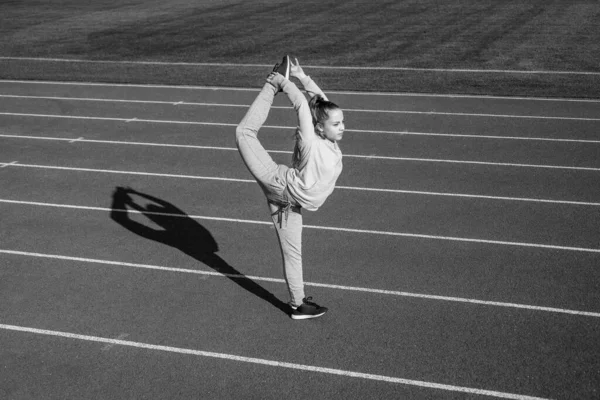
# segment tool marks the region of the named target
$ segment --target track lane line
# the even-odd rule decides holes
[[[11,95],[4,95],[0,94],[0,98],[34,99],[47,100],[74,101],[117,103],[149,104],[179,106],[180,105],[207,107],[249,108],[248,104],[209,103],[205,102],[199,102],[148,100],[124,99],[94,98],[47,96]],[[533,115],[501,114],[479,113],[450,112],[428,111],[400,110],[355,109],[351,108],[343,108],[343,110],[348,112],[367,113],[398,114],[414,114],[454,116],[486,117],[495,118],[536,119],[563,120],[590,121],[600,121],[600,118],[582,117],[553,116]],[[270,109],[291,109],[291,106],[277,106],[273,105]]]
[[[500,135],[471,134],[449,133],[423,132],[399,131],[375,130],[345,129],[349,132],[383,134],[388,134],[401,136],[405,135],[422,136],[447,137],[483,139],[508,140],[544,141],[555,142],[578,143],[589,143],[596,144],[600,143],[600,140],[588,139],[574,139],[560,138],[538,137],[498,136]],[[273,128],[280,129],[288,127],[270,127]]]
[[[371,230],[337,227],[310,225],[302,225],[306,229],[313,229],[340,232],[362,234],[412,238],[419,239],[451,241],[508,246],[554,250],[590,253],[600,253],[600,249],[596,248],[588,248],[573,246],[553,245],[536,243],[507,241],[447,236],[388,231]],[[86,210],[109,212],[116,211],[121,212],[129,212],[120,210],[114,210],[105,207],[85,206],[62,204],[38,202],[4,199],[0,199],[0,203],[33,206]],[[204,220],[265,225],[272,225],[272,222],[252,220],[218,217],[195,215],[184,215],[164,213],[145,212],[145,214],[149,214],[173,217],[180,217]]]
[[[26,135],[0,134],[0,138],[32,140],[65,141],[71,143],[78,141],[85,143],[113,144],[126,145],[135,145],[161,147],[187,148],[209,150],[238,151],[238,149],[233,147],[195,145],[143,142],[108,140],[86,139],[82,137],[73,138],[38,136]],[[469,163],[483,163],[486,165],[501,165],[546,168],[592,168],[590,167],[558,166],[532,164],[504,163],[480,161],[435,159],[415,158],[392,156],[367,155],[355,154],[344,154],[344,158],[351,158],[399,161],[413,161],[436,162]],[[270,153],[285,154],[293,154],[293,151],[279,150],[266,150]],[[589,143],[594,142],[600,143],[600,141],[584,141]],[[126,122],[138,121],[135,118]]]
[[[340,94],[367,97],[371,96],[378,97],[423,97],[446,98],[487,99],[492,100],[496,99],[507,100],[558,102],[600,103],[600,99],[574,98],[544,97],[506,96],[474,94],[453,94],[431,93],[395,92],[368,92],[341,90],[328,90],[328,93]],[[5,83],[15,83],[35,85],[89,86],[94,87],[126,87],[141,88],[193,90],[258,92],[261,88],[235,87],[209,86],[179,85],[155,84],[113,83],[93,82],[55,81],[0,79],[0,84]]]
[[[306,286],[318,287],[322,288],[394,296],[415,298],[480,305],[522,309],[590,317],[600,318],[600,312],[593,312],[552,307],[538,306],[507,302],[483,300],[450,296],[432,295],[428,294],[380,289],[342,285],[311,282],[304,282]],[[246,278],[251,280],[284,284],[285,280],[283,279],[241,274],[228,274],[210,271],[196,270],[137,263],[115,261],[89,258],[21,251],[4,249],[0,249],[0,253],[3,254],[68,261],[145,269],[187,274],[233,278]]]
[[[350,70],[383,71],[402,71],[425,72],[466,73],[516,74],[534,75],[539,74],[564,75],[583,75],[600,76],[600,72],[588,71],[544,70],[514,70],[492,69],[428,68],[413,67],[371,66],[340,66],[318,65],[305,65],[304,68],[317,69]],[[123,60],[96,60],[57,58],[17,57],[1,56],[0,60],[14,60],[27,61],[48,62],[114,64],[121,65],[151,65],[174,66],[218,67],[245,67],[270,68],[273,66],[269,64],[243,63],[185,62],[152,61],[152,60],[143,61]]]
[[[4,163],[5,166],[13,168],[17,167],[46,169],[71,171],[88,172],[106,173],[128,175],[133,175],[152,176],[174,178],[205,180],[224,181],[250,183],[256,182],[253,179],[239,179],[235,178],[213,177],[179,174],[159,173],[155,173],[132,171],[125,171],[101,169],[56,166],[42,165],[26,164],[18,162],[13,162],[11,163]]]
[[[584,139],[551,138],[547,137],[526,137],[471,134],[442,133],[428,132],[395,131],[346,129],[346,132],[365,133],[375,133],[390,134],[400,136],[431,136],[438,137],[461,138],[487,139],[508,140],[541,141],[572,143],[583,143],[600,144],[600,140]],[[53,140],[56,138],[48,137],[39,137],[28,135],[3,134],[2,137],[28,138]],[[287,129],[292,130],[292,127],[278,126],[272,126],[266,125],[261,129]],[[235,124],[219,123],[209,123],[207,122],[202,124],[217,126],[221,125],[226,127],[235,126]],[[128,143],[145,144],[142,142],[124,142],[115,141],[115,143]],[[174,144],[170,146],[193,147],[189,145],[176,145]],[[100,139],[96,142],[103,142]],[[60,138],[55,139],[60,141]]]
[[[463,164],[472,165],[480,165],[506,167],[530,168],[549,169],[559,169],[585,171],[600,171],[600,167],[584,167],[574,166],[552,165],[517,163],[495,162],[468,160],[442,159],[407,157],[377,156],[378,155],[348,155],[344,157],[367,159],[372,159],[396,161],[415,162],[438,163]],[[131,119],[121,119],[122,121],[127,123],[145,121],[135,118]],[[0,137],[10,138],[14,138],[14,135],[0,135]],[[273,152],[292,154],[288,151],[270,151]],[[221,150],[230,148],[219,147],[217,149]]]
[[[0,324],[0,330],[12,331],[79,340],[151,350],[219,359],[275,367],[318,373],[385,382],[455,392],[467,393],[500,398],[522,400],[542,400],[542,398],[509,393],[430,382],[372,374],[329,368],[279,361],[221,353],[161,345],[157,345],[126,340],[116,339],[51,330],[4,324]]]
[[[424,132],[396,131],[382,130],[347,129],[344,131],[357,133],[403,135],[461,137],[466,138],[489,139],[529,140],[566,142],[583,143],[600,143],[600,140],[586,139],[547,138],[541,137],[524,137],[506,136],[475,134],[456,134],[446,133]],[[238,123],[222,123],[195,121],[163,120],[129,118],[107,117],[73,116],[52,114],[18,113],[0,112],[0,115],[23,117],[42,118],[74,119],[125,122],[130,122],[134,121],[144,123],[192,125],[209,126],[237,127]],[[265,125],[261,129],[270,129],[295,130],[297,127],[289,126]]]
[[[467,194],[424,191],[416,191],[397,189],[376,188],[343,186],[336,186],[335,189],[401,194],[422,195],[448,197],[469,198],[489,200],[526,202],[552,204],[574,205],[579,206],[600,206],[600,203],[594,202],[573,201],[565,200],[541,199],[517,197]],[[134,171],[126,171],[98,169],[56,166],[25,164],[14,161],[10,163],[0,163],[1,167],[16,167],[33,168],[57,170],[83,172],[91,172],[121,174],[141,175],[171,178],[193,179],[245,183],[254,183],[255,181],[251,179],[243,179],[216,177],[189,175],[157,173]]]

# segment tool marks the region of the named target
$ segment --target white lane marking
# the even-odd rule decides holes
[[[436,240],[452,241],[485,244],[520,247],[582,252],[591,253],[600,253],[600,249],[571,246],[553,245],[535,243],[506,241],[446,236],[410,233],[402,232],[371,230],[336,227],[309,225],[304,225],[303,228],[308,229],[326,230],[340,232],[401,237]],[[61,204],[38,202],[23,201],[6,199],[0,199],[0,203],[62,208],[73,209],[102,211],[111,212],[115,211],[122,212],[132,212],[134,211],[113,210],[110,208],[102,207],[82,206]],[[271,226],[273,222],[239,219],[193,215],[184,215],[161,213],[145,212],[145,214],[150,214],[174,217],[182,217],[203,220],[267,225]]]
[[[363,191],[404,194],[427,195],[456,197],[473,198],[495,200],[516,201],[574,205],[591,206],[599,206],[600,203],[562,200],[541,199],[497,196],[476,195],[419,191],[412,191],[397,189],[371,188],[365,187],[336,186],[337,189]],[[241,179],[217,177],[186,175],[129,171],[125,171],[98,169],[55,166],[25,164],[14,162],[6,165],[13,165],[18,167],[61,170],[72,171],[123,174],[164,177],[171,178],[194,179],[232,182],[251,183],[256,182],[251,179]]]
[[[403,71],[426,72],[474,73],[516,74],[545,74],[568,75],[600,75],[600,72],[588,71],[544,70],[514,70],[492,69],[463,69],[431,68],[403,67],[390,67],[380,66],[376,67],[368,66],[336,66],[314,65],[305,65],[304,68],[317,69],[352,70],[383,71]],[[237,63],[217,63],[211,62],[207,63],[189,62],[140,61],[112,60],[96,60],[53,58],[21,57],[11,57],[3,56],[0,60],[15,60],[28,61],[51,62],[80,63],[130,65],[153,65],[176,66],[217,67],[247,67],[268,68],[273,66],[271,64]]]
[[[385,159],[399,161],[422,162],[441,163],[464,164],[498,166],[532,168],[553,169],[577,170],[584,171],[600,171],[600,168],[596,167],[583,167],[569,166],[549,165],[514,163],[490,162],[481,161],[463,160],[437,159],[404,157],[393,157],[377,156],[378,159]],[[370,156],[355,156],[353,157],[366,158],[375,158]]]
[[[514,303],[502,302],[447,296],[433,295],[418,293],[341,285],[337,285],[321,283],[305,282],[305,286],[310,286],[331,289],[395,296],[464,303],[480,305],[524,309],[528,310],[549,312],[591,317],[600,318],[600,312],[595,312],[583,311],[551,307],[538,306]],[[146,264],[123,262],[88,258],[30,252],[0,249],[0,253],[14,255],[69,261],[124,267],[128,267],[162,271],[168,272],[183,273],[201,275],[205,277],[212,276],[234,278],[246,278],[257,281],[262,281],[278,283],[285,283],[284,279],[273,278],[249,275],[220,273],[211,271],[205,271],[193,269],[176,268]]]
[[[347,112],[370,113],[405,114],[430,115],[459,116],[481,117],[502,118],[529,119],[558,120],[593,121],[600,121],[600,118],[582,117],[553,116],[531,115],[498,114],[482,113],[447,112],[427,111],[399,110],[354,109],[351,108],[343,108]],[[250,106],[246,104],[210,103],[202,102],[187,102],[181,101],[174,103],[171,101],[147,100],[111,99],[101,98],[88,98],[44,96],[6,95],[0,95],[0,97],[9,98],[41,99],[50,100],[77,101],[100,102],[143,104],[172,105],[183,105],[209,107],[222,107],[247,108]],[[289,109],[292,107],[286,106],[271,106],[271,109]]]
[[[527,119],[557,120],[594,121],[600,121],[600,118],[580,117],[570,117],[548,116],[523,115],[501,114],[477,113],[449,112],[421,111],[396,110],[390,111],[366,110],[350,109],[349,111],[375,113],[391,113],[408,114],[431,115],[458,116],[480,117],[493,118],[504,118]],[[345,107],[343,111],[346,111]]]
[[[465,164],[473,164],[501,166],[537,168],[564,169],[585,170],[592,170],[590,171],[600,170],[600,168],[588,167],[562,166],[557,166],[533,164],[504,163],[480,161],[458,160],[431,159],[390,156],[366,155],[344,154],[344,158],[357,158],[371,160],[371,159],[401,161],[438,162]],[[93,143],[129,145],[139,145],[159,147],[165,147],[188,148],[210,150],[237,151],[237,148],[216,146],[182,145],[176,144],[136,142],[84,139],[81,137],[77,139],[20,135],[0,134],[0,138],[9,138],[39,140],[60,141],[67,141],[71,143],[75,141],[80,141],[86,143]],[[270,153],[285,154],[292,154],[292,151],[276,150],[266,150]]]
[[[346,132],[367,133],[376,133],[399,135],[439,136],[479,138],[498,139],[529,140],[557,141],[564,142],[596,143],[600,143],[600,140],[570,139],[560,139],[537,137],[489,136],[491,135],[465,134],[437,133],[379,130],[346,129]],[[0,112],[0,115],[15,116],[50,118],[94,120],[125,122],[131,122],[131,119],[124,118],[108,117],[72,116],[45,114],[15,113]],[[136,119],[136,122],[193,125],[235,127],[239,124],[233,123],[221,123],[194,121],[163,120],[141,119]],[[261,129],[278,129],[293,130],[297,128],[290,126],[264,125]]]
[[[0,138],[30,139],[35,140],[64,141],[70,142],[75,140],[87,143],[109,144],[126,145],[152,146],[157,147],[169,147],[180,148],[199,149],[212,150],[235,151],[239,150],[236,148],[230,147],[208,146],[196,145],[174,144],[164,143],[142,142],[108,140],[85,139],[81,137],[76,139],[61,137],[34,136],[30,135],[22,135],[0,134]],[[269,152],[274,153],[292,154],[292,151],[286,151],[268,150]],[[351,155],[343,155],[349,157],[354,157]]]
[[[514,163],[487,162],[483,161],[461,160],[436,159],[422,158],[400,157],[378,156],[356,155],[352,155],[352,157],[370,159],[383,159],[399,161],[419,162],[442,163],[463,164],[514,167],[553,169],[577,170],[584,171],[600,171],[600,168],[596,167],[583,167],[571,166],[549,165],[534,164]],[[135,119],[118,119],[127,122],[146,121],[148,120],[139,120]],[[285,153],[290,153],[288,152],[279,151]],[[99,118],[91,118],[95,120]],[[0,113],[1,116],[4,113]],[[7,137],[11,135],[6,135]]]
[[[454,197],[492,200],[509,201],[532,202],[537,203],[560,204],[586,206],[600,206],[600,203],[594,202],[571,201],[563,200],[542,199],[515,197],[479,195],[455,193],[448,193],[424,191],[416,191],[396,189],[371,188],[361,187],[336,186],[336,189],[368,191],[405,194]]]
[[[566,142],[598,143],[600,141],[596,140],[561,139],[528,137],[522,137],[500,136],[458,134],[399,131],[379,130],[346,129],[345,132],[368,133],[376,133],[399,135],[445,136],[452,137],[461,137],[484,138],[503,139],[532,140],[561,141]],[[23,117],[56,118],[63,119],[71,119],[94,120],[124,122],[131,122],[132,119],[112,117],[69,116],[65,115],[44,114],[22,113],[16,113],[0,112],[0,115]],[[188,125],[214,126],[233,127],[237,127],[238,123],[221,123],[194,121],[164,120],[142,119],[136,119],[136,122],[145,123],[177,124]],[[264,125],[261,129],[276,129],[295,130],[297,127],[288,126]]]
[[[401,136],[405,135],[422,136],[450,137],[484,139],[515,140],[538,141],[543,141],[567,143],[582,143],[599,144],[600,140],[539,137],[523,137],[473,134],[439,133],[431,132],[392,131],[382,130],[368,130],[346,129],[346,132],[365,133],[376,133],[389,134]],[[89,140],[89,142],[108,143],[114,143],[146,145],[157,145],[178,147],[201,148],[211,148],[207,146],[202,146],[171,144],[140,142],[90,140]],[[53,140],[62,140],[62,138],[40,137],[25,135],[12,135],[6,134],[0,136],[5,137],[42,139]],[[261,129],[294,129],[293,127],[264,125]],[[214,126],[236,126],[236,124],[224,123],[207,123],[197,122],[197,124],[204,124]],[[139,120],[136,122],[148,122],[145,120]],[[358,157],[357,155],[343,155],[346,156],[354,156]],[[219,149],[229,149],[220,147]],[[364,156],[368,158],[374,156]],[[122,121],[118,118],[117,121]]]
[[[100,350],[105,351],[107,351],[114,347],[115,345],[115,343],[108,343]],[[125,339],[130,334],[122,333],[118,335],[116,339],[119,340]]]
[[[91,172],[133,175],[153,176],[175,178],[206,180],[226,181],[252,183],[256,181],[249,179],[241,179],[231,178],[185,175],[162,173],[154,173],[130,171],[109,170],[103,169],[81,168],[42,165],[24,164],[20,163],[14,165],[18,167],[47,169],[64,170],[72,171]]]
[[[495,99],[529,101],[568,102],[599,103],[600,99],[570,98],[548,97],[501,96],[485,95],[428,93],[396,92],[369,92],[353,91],[327,90],[331,93],[360,96],[415,97],[456,98]],[[146,88],[157,88],[187,90],[229,91],[259,92],[260,88],[234,87],[208,86],[180,85],[156,84],[138,84],[116,83],[86,82],[60,81],[24,80],[6,80],[0,79],[0,83],[14,83],[36,85],[88,86],[97,87],[123,87]]]
[[[600,140],[578,139],[555,138],[541,137],[526,137],[506,136],[475,134],[465,134],[445,133],[423,132],[396,131],[378,130],[370,130],[346,129],[347,132],[366,133],[377,133],[397,135],[433,136],[466,138],[487,139],[514,140],[546,141],[555,142],[588,143],[599,144]],[[288,127],[269,127],[272,128],[276,128],[280,129]],[[270,128],[266,126],[262,128]]]
[[[0,324],[0,329],[80,340],[152,350],[220,359],[296,370],[321,373],[340,376],[371,380],[435,389],[496,397],[501,398],[523,400],[543,400],[541,398],[488,390],[465,387],[408,379],[379,375],[336,369],[256,358],[237,355],[158,345],[78,334],[66,332],[11,325]]]
[[[36,117],[48,118],[69,119],[94,120],[107,121],[134,122],[164,123],[167,124],[196,125],[221,126],[237,126],[238,124],[219,123],[188,121],[166,120],[141,119],[135,118],[100,117],[64,115],[44,114],[28,113],[20,113],[0,112],[0,115],[13,116]],[[279,128],[292,129],[296,129],[289,127],[281,127]]]
[[[0,163],[0,168],[3,168],[8,166],[15,165],[19,162],[16,161],[13,161],[9,163]]]

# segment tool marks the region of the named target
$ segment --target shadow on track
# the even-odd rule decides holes
[[[289,315],[290,309],[288,305],[277,298],[271,293],[241,273],[216,254],[219,249],[215,240],[209,231],[200,224],[172,204],[156,197],[136,191],[130,188],[117,187],[113,194],[111,214],[112,219],[130,231],[138,235],[176,248],[224,275],[249,292],[268,302],[283,312]],[[138,211],[163,229],[156,229],[130,219],[128,208]],[[151,203],[144,207],[136,203],[130,195],[135,195],[150,201]]]

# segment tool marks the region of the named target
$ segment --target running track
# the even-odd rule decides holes
[[[0,394],[3,399],[126,398],[198,398],[301,399],[598,398],[600,383],[600,286],[600,190],[600,101],[394,94],[329,93],[345,110],[347,131],[341,143],[345,167],[335,192],[317,213],[305,212],[304,250],[307,293],[331,309],[325,317],[310,321],[292,321],[279,308],[287,298],[278,250],[264,199],[235,151],[234,130],[258,90],[252,89],[190,88],[0,81],[0,264]],[[145,216],[129,211],[129,218],[152,229],[138,230],[110,219],[113,190],[125,185],[170,203],[180,217],[163,217],[184,235],[148,233],[162,228]],[[295,116],[280,95],[260,136],[277,161],[289,162]],[[215,257],[205,254],[211,236],[221,249]]]

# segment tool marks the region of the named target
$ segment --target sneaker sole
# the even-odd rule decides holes
[[[284,76],[287,79],[289,79],[290,69],[290,61],[289,56],[286,56],[286,70]]]
[[[325,310],[324,312],[317,314],[312,315],[304,314],[291,314],[291,318],[295,320],[299,320],[316,318],[321,316],[325,314],[326,312]]]

